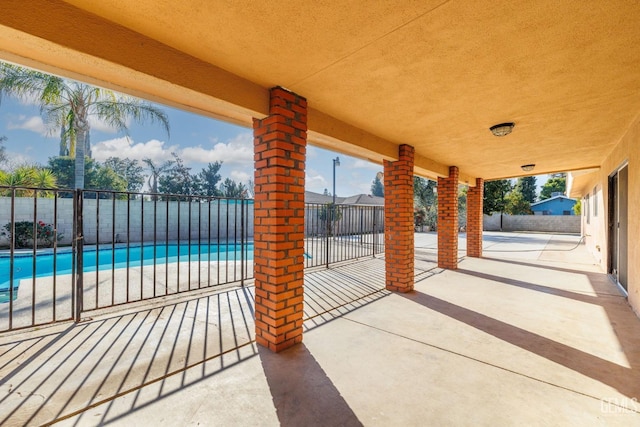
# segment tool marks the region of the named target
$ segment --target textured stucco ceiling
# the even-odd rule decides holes
[[[424,1],[289,1],[123,0],[5,1],[12,12],[0,21],[0,50],[10,59],[43,64],[193,110],[248,123],[248,116],[263,113],[265,90],[278,84],[306,97],[315,114],[310,119],[311,135],[322,145],[375,160],[393,157],[394,146],[403,143],[413,145],[421,158],[421,171],[428,175],[442,174],[443,166],[457,165],[465,176],[489,179],[522,175],[520,164],[536,163],[534,174],[598,166],[640,112],[640,6],[634,1]],[[490,135],[489,126],[511,120],[517,124],[512,134],[501,138]],[[81,19],[64,34],[63,23]],[[32,11],[44,8],[41,24]],[[60,61],[59,55],[68,55],[70,66]],[[113,63],[112,77],[105,73]],[[119,77],[133,69],[129,78]]]

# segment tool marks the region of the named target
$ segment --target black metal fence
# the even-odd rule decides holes
[[[384,208],[379,206],[342,205],[322,204],[306,204],[305,209],[305,267],[312,267],[324,265],[328,266],[333,263],[366,257],[371,257],[384,252]]]
[[[70,320],[78,321],[96,310],[232,283],[242,284],[253,277],[253,200],[162,194],[156,195],[89,190],[47,190],[0,186],[0,317],[0,332]],[[323,266],[351,259],[374,256],[384,251],[383,225],[384,215],[382,207],[310,205],[306,207],[305,236],[305,267]]]
[[[0,256],[0,331],[4,331],[72,319],[73,315],[74,291],[71,278],[73,272],[72,251],[60,244],[63,238],[70,242],[74,225],[72,212],[74,192],[70,190],[49,190],[45,192],[29,188],[13,188],[0,187],[0,237],[7,248]],[[47,271],[56,273],[51,276],[46,285],[39,280],[39,276],[44,275]],[[60,208],[63,200],[67,202],[68,208]],[[61,227],[69,231],[64,235],[59,231]],[[64,272],[65,277],[57,275]]]

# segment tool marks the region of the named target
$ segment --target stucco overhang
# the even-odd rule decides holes
[[[592,190],[589,185],[597,181],[597,172],[601,169],[596,167],[587,169],[570,172],[567,176],[567,195],[572,198],[579,198],[588,193]]]
[[[246,125],[267,113],[269,88],[278,84],[309,99],[309,138],[314,144],[379,162],[396,157],[398,144],[410,144],[416,148],[416,173],[433,178],[446,175],[449,165],[459,166],[462,181],[473,183],[475,177],[491,179],[523,175],[520,165],[534,163],[536,174],[593,167],[600,164],[640,111],[640,6],[634,1],[451,1],[433,0],[328,2],[163,0],[3,0],[0,18],[0,58],[105,86],[196,112]],[[506,121],[516,122],[513,134],[498,138],[489,133],[489,126]]]

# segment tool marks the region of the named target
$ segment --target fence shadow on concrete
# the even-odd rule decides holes
[[[3,409],[0,424],[13,425],[39,425],[72,418],[79,424],[100,424],[109,423],[223,372],[228,368],[259,355],[254,339],[253,287],[247,286],[189,296],[169,304],[115,313],[80,324],[60,324],[38,331],[25,331],[1,337],[0,344],[0,405]],[[305,329],[314,328],[389,294],[384,289],[384,260],[369,259],[364,261],[308,272],[305,276]],[[86,410],[100,408],[98,420],[94,414],[89,420]]]

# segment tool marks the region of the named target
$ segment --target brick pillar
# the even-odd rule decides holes
[[[304,242],[304,202],[307,114],[307,103],[305,99],[280,87],[275,87],[270,92],[270,115],[262,120],[254,119],[255,186],[254,229],[255,320],[257,343],[277,353],[302,341]]]
[[[483,213],[483,198],[484,182],[482,178],[476,178],[476,187],[469,187],[467,195],[467,256],[481,258],[482,254]]]
[[[404,292],[412,291],[414,286],[414,230],[413,207],[413,187],[414,147],[402,144],[399,148],[399,160],[394,162],[384,161],[385,220],[385,254],[386,288],[393,291]]]
[[[458,183],[459,172],[456,166],[449,167],[449,177],[445,178],[438,178],[438,222],[437,226],[438,242],[438,267],[445,269],[457,269],[458,251]]]

